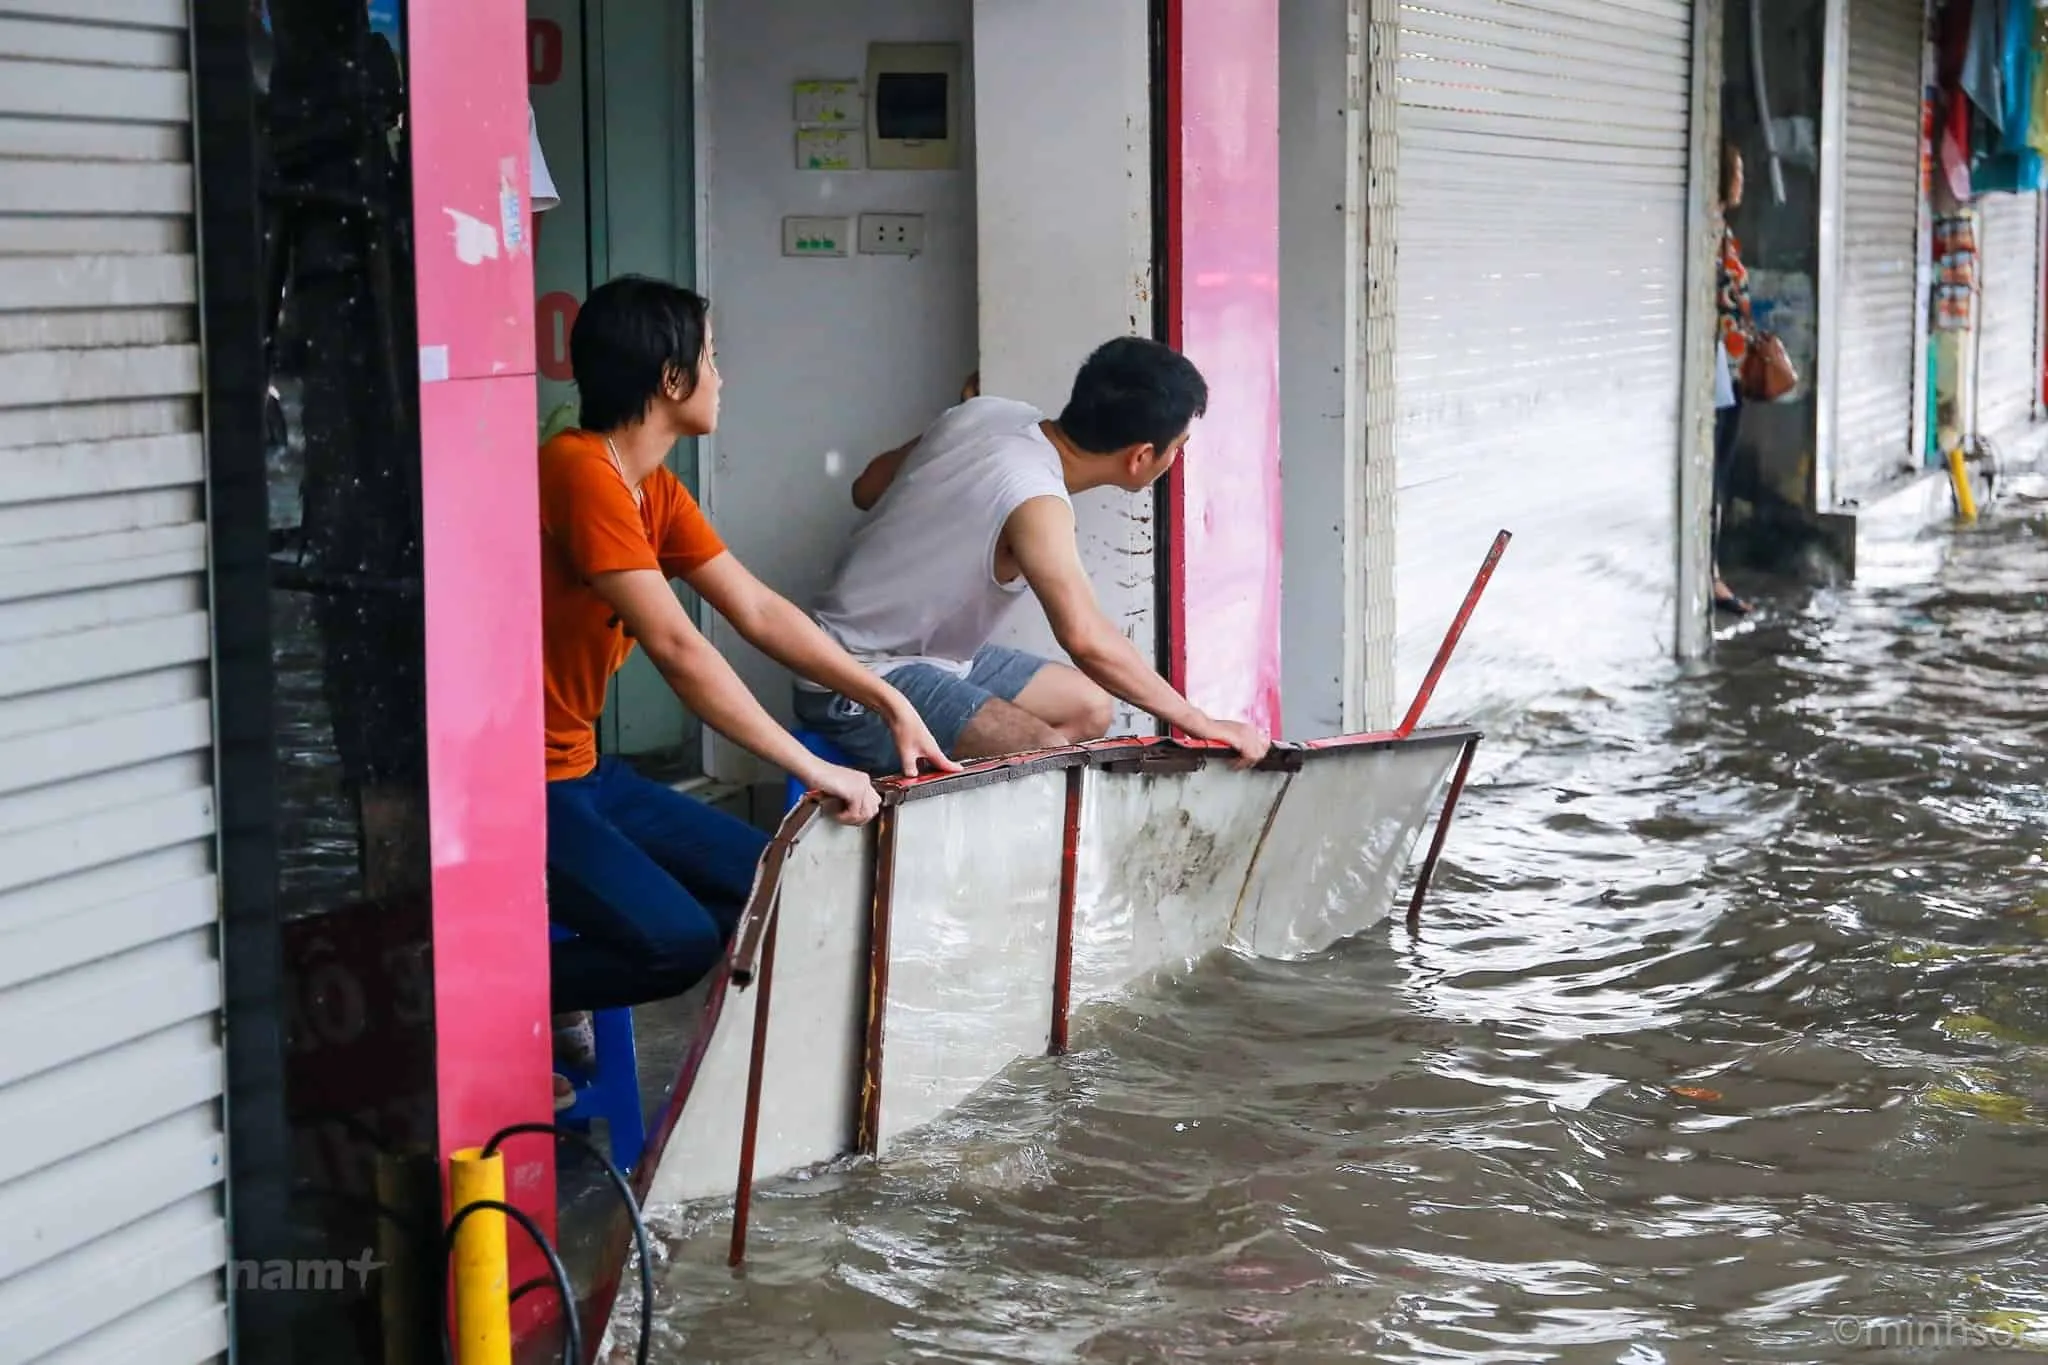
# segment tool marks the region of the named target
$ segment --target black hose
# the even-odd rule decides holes
[[[455,1365],[453,1339],[447,1316],[447,1277],[459,1228],[469,1216],[481,1210],[497,1211],[519,1223],[540,1249],[546,1259],[563,1307],[564,1337],[562,1360],[565,1365],[582,1365],[582,1332],[573,1286],[557,1251],[532,1216],[502,1200],[475,1200],[458,1210],[447,1226],[443,1244],[443,1266],[440,1316],[445,1365]]]
[[[600,1161],[611,1184],[622,1200],[632,1224],[639,1259],[640,1299],[640,1337],[635,1357],[636,1365],[648,1365],[653,1333],[652,1326],[653,1287],[649,1238],[641,1211],[624,1174],[608,1154],[585,1134],[572,1128],[546,1123],[524,1123],[509,1126],[493,1135],[481,1150],[484,1157],[494,1156],[502,1142],[510,1137],[529,1134],[547,1134],[575,1141]]]
[[[528,1293],[543,1289],[555,1287],[553,1280],[549,1277],[541,1277],[525,1282],[510,1292],[507,1303],[516,1303]]]

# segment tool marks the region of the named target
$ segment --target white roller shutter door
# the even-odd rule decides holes
[[[1398,519],[1397,684],[1403,697],[1416,685],[1494,530],[1508,526],[1517,540],[1460,655],[1465,680],[1487,673],[1531,693],[1670,650],[1676,586],[1675,513],[1683,375],[1692,23],[1690,0],[1427,0],[1401,6],[1399,77],[1397,380]],[[1560,639],[1560,607],[1576,638]]]
[[[2039,406],[2042,368],[2040,358],[2041,194],[1988,194],[1979,199],[1982,293],[1978,335],[1976,402],[1976,431],[1995,440],[2011,438],[2032,421]]]
[[[1835,317],[1840,331],[1836,378],[1834,493],[1838,503],[1866,498],[1919,466],[1911,448],[1915,389],[1922,62],[1924,35],[1922,0],[1854,0],[1847,12],[1848,35],[1842,217],[1841,296]]]
[[[221,993],[215,872],[208,551],[201,414],[187,16],[185,0],[0,0],[0,1039],[0,1360],[131,1361],[165,1365],[216,1358],[225,1349]]]

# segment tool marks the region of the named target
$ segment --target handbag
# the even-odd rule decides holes
[[[1791,362],[1781,339],[1774,333],[1759,331],[1748,347],[1741,369],[1740,380],[1745,398],[1762,402],[1774,402],[1791,392],[1799,382],[1799,372]]]

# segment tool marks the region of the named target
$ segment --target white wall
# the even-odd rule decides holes
[[[1352,145],[1347,124],[1349,66],[1346,42],[1348,0],[1290,0],[1280,10],[1282,487],[1284,504],[1282,698],[1284,735],[1292,739],[1322,738],[1343,731],[1345,636],[1346,405],[1354,385],[1345,371],[1348,337],[1356,319],[1348,291],[1346,235],[1356,221],[1347,202]]]
[[[1030,401],[1055,416],[1066,401],[1076,369],[1094,347],[1117,335],[1152,335],[1152,147],[1148,18],[1146,0],[975,0],[980,330],[983,391]],[[1083,555],[1105,610],[1149,659],[1155,652],[1153,496],[1096,491],[1076,499]],[[1040,610],[1027,597],[1002,636],[1006,642],[1061,658]],[[1123,709],[1116,733],[1154,733],[1156,722]]]
[[[828,174],[794,170],[792,82],[810,78],[864,78],[869,41],[970,41],[970,0],[705,0],[710,293],[724,395],[721,422],[703,475],[707,509],[738,557],[768,583],[804,606],[823,586],[855,518],[850,483],[870,457],[911,437],[956,398],[962,378],[977,366],[972,78],[961,104],[968,128],[959,170]],[[858,215],[861,211],[922,213],[926,222],[926,252],[915,258],[786,259],[781,254],[781,219],[787,215]],[[716,622],[713,637],[762,700],[785,721],[790,716],[788,675]],[[757,776],[757,764],[725,743],[708,743],[708,767],[716,776],[739,781]]]

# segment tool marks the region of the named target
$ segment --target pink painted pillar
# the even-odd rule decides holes
[[[544,880],[544,814],[532,261],[528,195],[526,16],[522,0],[416,0],[407,7],[422,435],[427,710],[439,1135],[443,1157],[517,1122],[551,1122],[548,956]],[[508,1198],[553,1231],[555,1198],[552,1143],[528,1136],[506,1144]],[[546,1273],[536,1251],[514,1230],[512,1283]],[[555,1311],[552,1295],[531,1295],[520,1302],[526,1319]]]
[[[1167,29],[1167,179],[1169,339],[1200,367],[1210,387],[1210,405],[1169,485],[1170,658],[1173,681],[1199,706],[1212,714],[1279,727],[1282,523],[1279,430],[1279,7],[1271,0],[1170,0]]]

